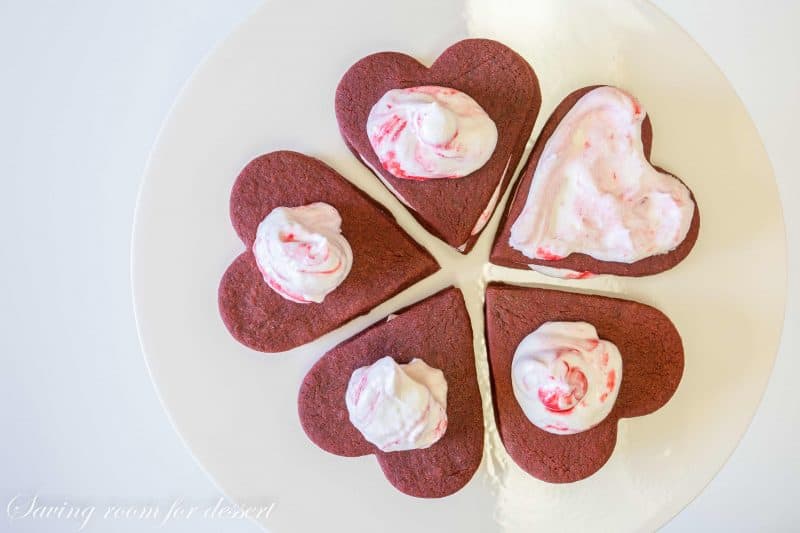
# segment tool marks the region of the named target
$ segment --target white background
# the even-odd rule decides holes
[[[0,0],[0,259],[0,352],[3,361],[0,389],[0,531],[77,531],[77,521],[8,520],[5,507],[17,493],[28,499],[37,493],[50,504],[157,504],[167,507],[178,497],[189,505],[212,506],[220,495],[174,433],[149,380],[136,337],[129,280],[130,233],[139,179],[161,122],[185,80],[208,51],[259,4],[258,0],[146,0],[18,1]],[[772,160],[782,196],[789,243],[789,272],[800,272],[800,188],[796,161],[800,107],[800,33],[800,2],[775,0],[738,5],[722,0],[660,0],[656,2],[686,28],[722,68],[751,112]],[[672,532],[717,529],[733,531],[789,531],[799,526],[800,508],[795,501],[800,488],[800,460],[795,450],[800,439],[800,406],[793,386],[800,371],[800,315],[798,278],[790,275],[788,308],[782,345],[763,403],[737,451],[708,489],[664,530]],[[241,521],[172,520],[157,530],[255,532],[257,526]],[[157,531],[155,523],[130,520],[104,522],[96,517],[85,531]],[[753,275],[770,275],[769,265],[753,265]]]

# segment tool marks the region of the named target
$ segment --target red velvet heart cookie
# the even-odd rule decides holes
[[[279,151],[260,156],[252,161],[242,170],[233,187],[230,200],[231,220],[246,249],[228,268],[221,280],[218,292],[219,309],[224,323],[233,336],[244,345],[263,352],[282,352],[309,342],[362,314],[411,285],[438,270],[438,266],[430,254],[403,231],[390,213],[321,161],[295,152]],[[276,208],[303,206],[321,201],[334,208],[341,218],[341,234],[347,241],[352,251],[352,267],[343,282],[325,297],[322,303],[298,303],[285,298],[268,285],[258,266],[252,250],[259,224]]]
[[[484,39],[467,39],[451,46],[428,68],[412,57],[394,52],[377,53],[361,59],[345,73],[337,88],[335,105],[340,131],[347,145],[411,211],[417,220],[435,235],[463,252],[471,249],[510,181],[524,150],[540,108],[541,98],[537,77],[528,63],[514,51],[495,41]],[[473,98],[495,123],[497,131],[496,147],[486,163],[475,171],[463,177],[425,180],[405,179],[392,173],[376,154],[367,131],[367,122],[373,106],[390,90],[432,86],[454,89]],[[399,135],[406,124],[402,121],[391,133]]]
[[[611,455],[615,446],[618,419],[650,414],[667,403],[677,388],[683,372],[684,354],[680,335],[667,317],[652,307],[632,301],[593,295],[571,293],[555,290],[518,287],[494,283],[487,288],[485,308],[487,341],[495,416],[501,439],[508,453],[521,468],[535,477],[553,483],[573,482],[588,477],[602,467]],[[610,412],[600,423],[585,431],[568,435],[555,434],[539,428],[529,420],[516,398],[512,382],[512,362],[518,346],[523,339],[546,322],[587,322],[595,327],[599,338],[615,343],[622,358],[622,378],[617,398]]]
[[[483,419],[474,358],[472,329],[462,295],[457,289],[449,288],[399,312],[329,351],[308,372],[299,391],[298,407],[301,424],[311,440],[324,450],[337,455],[351,457],[374,454],[388,480],[400,491],[413,496],[430,498],[447,496],[459,490],[472,478],[481,461],[483,446]],[[351,376],[356,369],[372,364],[388,355],[401,364],[419,358],[432,367],[442,371],[447,382],[446,430],[441,438],[428,448],[403,451],[384,452],[366,440],[350,421],[345,396]]]
[[[699,232],[699,211],[690,190],[689,192],[694,209],[685,237],[674,249],[629,262],[602,260],[588,254],[575,252],[565,256],[542,254],[532,257],[511,244],[512,228],[524,211],[540,161],[550,139],[554,134],[562,121],[584,95],[604,86],[594,86],[580,89],[567,96],[555,110],[545,125],[522,172],[496,235],[490,259],[495,264],[522,269],[545,267],[548,273],[554,273],[560,277],[587,277],[592,274],[611,274],[627,276],[646,276],[670,269],[685,258],[693,247]],[[587,231],[592,231],[598,217],[591,218],[604,198],[595,198],[591,204],[574,202],[579,211],[575,214],[577,224],[583,218]],[[644,115],[640,130],[641,147],[648,166],[650,157],[653,135],[649,117]],[[551,205],[563,202],[564,194],[553,193]],[[609,238],[609,232],[605,232],[598,238]],[[591,144],[586,139],[585,147],[590,150]],[[634,106],[640,105],[635,99],[631,98]],[[669,174],[661,168],[653,167],[658,171]],[[609,179],[618,179],[613,172]],[[609,131],[609,136],[613,137],[615,131]],[[552,158],[562,157],[553,153]],[[560,269],[560,273],[548,269]],[[550,160],[541,164],[551,164]],[[548,220],[539,223],[549,224]],[[643,113],[639,107],[636,112]]]

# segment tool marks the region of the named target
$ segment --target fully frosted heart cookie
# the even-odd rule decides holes
[[[246,248],[227,269],[221,280],[218,292],[219,310],[226,327],[239,342],[256,350],[267,352],[282,352],[309,342],[362,314],[439,269],[433,257],[401,229],[390,213],[321,161],[295,152],[279,151],[257,157],[243,169],[233,186],[230,201],[230,213],[233,226]]]
[[[669,319],[661,312],[644,304],[615,298],[493,283],[487,289],[485,306],[487,341],[495,416],[501,439],[508,453],[521,468],[533,476],[552,483],[573,482],[590,476],[606,463],[615,448],[618,420],[652,413],[667,403],[676,390],[683,374],[684,355],[681,337]]]
[[[417,220],[436,236],[464,253],[472,247],[489,219],[513,175],[527,143],[541,104],[541,97],[537,78],[531,66],[514,51],[495,41],[484,39],[467,39],[451,46],[428,68],[412,57],[394,52],[377,53],[361,59],[346,72],[337,87],[335,107],[341,133],[350,150],[364,162],[394,195],[407,206]]]
[[[413,496],[430,498],[447,496],[461,489],[472,477],[480,464],[483,450],[483,416],[475,366],[472,329],[462,295],[457,289],[449,288],[399,312],[329,351],[313,366],[304,379],[299,392],[298,407],[301,424],[310,439],[321,448],[336,455],[351,457],[374,454],[387,479],[400,491]]]
[[[575,91],[562,101],[544,127],[524,168],[495,239],[490,259],[495,264],[524,269],[533,269],[549,275],[572,278],[600,274],[639,276],[654,274],[671,268],[685,258],[695,243],[699,229],[699,211],[691,191],[677,178],[649,162],[653,136],[650,121],[636,97],[614,87],[596,86]]]

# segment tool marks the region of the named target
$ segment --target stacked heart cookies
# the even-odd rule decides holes
[[[681,337],[666,315],[647,305],[617,298],[491,282],[486,289],[484,315],[494,419],[507,452],[517,465],[534,477],[553,483],[575,482],[599,470],[614,451],[618,419],[650,414],[668,402],[682,379],[684,360]],[[471,39],[453,44],[429,68],[407,55],[387,51],[360,59],[343,75],[336,92],[336,115],[345,144],[431,235],[464,254],[469,253],[515,177],[541,106],[538,76],[524,58],[495,40]],[[226,270],[219,287],[219,309],[226,327],[239,342],[261,352],[280,353],[317,339],[439,270],[436,259],[397,224],[391,213],[320,160],[285,150],[257,157],[242,170],[229,197],[232,223],[246,248]],[[679,179],[651,163],[652,126],[642,104],[624,89],[592,85],[567,94],[545,124],[510,195],[490,255],[491,263],[562,278],[581,279],[597,275],[647,276],[672,268],[688,255],[699,234],[699,210],[690,189]],[[322,355],[301,383],[298,399],[299,419],[308,437],[324,451],[347,457],[374,454],[387,479],[400,491],[418,497],[445,497],[465,486],[478,469],[483,454],[484,420],[475,362],[472,323],[460,289],[450,287],[389,316]]]

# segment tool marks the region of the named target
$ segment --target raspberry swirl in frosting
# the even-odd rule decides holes
[[[614,87],[599,87],[583,95],[563,118],[546,143],[534,173],[525,206],[511,229],[509,245],[531,259],[557,260],[574,253],[582,253],[603,261],[630,263],[675,249],[687,236],[695,207],[688,189],[677,179],[652,167],[644,155],[641,129],[646,114],[636,98]]]
[[[497,144],[498,132],[494,122],[477,102],[468,95],[455,89],[436,86],[421,86],[411,88],[390,90],[372,107],[367,120],[366,128],[371,145],[384,168],[398,178],[420,180],[463,177],[482,167],[490,158]]]
[[[407,364],[397,364],[391,356],[385,356],[369,366],[359,368],[353,372],[348,384],[345,400],[351,422],[367,440],[384,452],[401,451],[428,448],[441,438],[447,427],[446,401],[447,393],[447,383],[441,370],[430,367],[423,361],[416,358]]]
[[[572,434],[585,431],[597,425],[609,414],[616,400],[622,377],[622,361],[620,353],[613,343],[599,339],[595,327],[585,322],[547,322],[523,339],[515,352],[512,364],[512,383],[515,396],[527,418],[538,427],[553,434]]]
[[[353,259],[351,247],[341,232],[341,218],[337,210],[329,204],[318,202],[304,206],[296,207],[277,207],[267,215],[258,227],[252,250],[257,264],[268,286],[285,299],[299,303],[322,302],[326,296],[342,283],[350,271]]]

